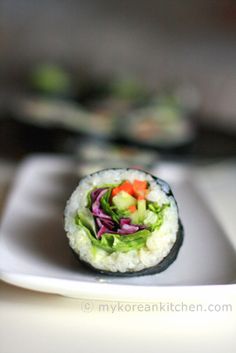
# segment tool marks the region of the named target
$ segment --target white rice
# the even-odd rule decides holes
[[[158,264],[167,256],[176,240],[178,228],[178,213],[175,201],[172,196],[168,197],[152,177],[152,176],[141,171],[133,169],[123,170],[125,169],[117,169],[113,170],[105,170],[91,175],[81,180],[78,186],[73,193],[67,204],[65,211],[65,228],[69,240],[69,244],[82,260],[90,264],[95,268],[108,271],[117,272],[129,272],[142,270]],[[75,224],[75,217],[78,210],[84,209],[87,205],[87,194],[95,187],[99,187],[106,184],[118,184],[124,180],[134,181],[135,179],[148,181],[150,191],[147,197],[148,200],[156,202],[160,205],[170,202],[170,207],[165,208],[163,222],[160,228],[156,230],[147,238],[146,245],[142,248],[137,250],[135,249],[128,252],[118,252],[109,253],[102,249],[97,248],[95,253],[91,242],[83,228]]]

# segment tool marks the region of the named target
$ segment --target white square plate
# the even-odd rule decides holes
[[[179,175],[171,175],[171,185],[180,208],[180,214],[185,230],[184,242],[177,259],[167,270],[159,274],[147,276],[128,278],[111,277],[100,275],[85,268],[75,259],[70,250],[63,227],[63,214],[66,201],[78,182],[78,178],[76,164],[70,159],[65,157],[45,156],[29,157],[21,166],[7,204],[0,231],[0,276],[4,281],[30,289],[59,294],[78,298],[109,299],[154,299],[161,293],[172,293],[201,290],[206,287],[213,291],[226,288],[236,289],[236,254],[224,231],[219,225],[191,181],[191,172],[184,170]],[[162,172],[160,176],[168,181],[170,176]]]

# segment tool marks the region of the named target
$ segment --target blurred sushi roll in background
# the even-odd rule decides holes
[[[102,169],[115,168],[124,168],[133,167],[137,169],[143,169],[149,172],[153,167],[159,160],[160,157],[157,151],[150,149],[141,148],[133,146],[129,146],[124,144],[120,144],[93,139],[86,139],[79,142],[75,141],[70,142],[77,145],[72,147],[76,154],[78,162],[78,174],[82,177]]]
[[[92,174],[82,179],[67,203],[65,211],[65,228],[70,246],[78,259],[93,269],[102,273],[112,275],[123,275],[130,276],[154,274],[165,270],[176,258],[183,241],[183,227],[179,217],[177,204],[169,185],[161,179],[157,178],[146,172],[139,170],[126,168],[118,169],[103,170]]]
[[[18,123],[20,128],[27,130],[29,135],[40,134],[49,140],[49,149],[54,148],[57,152],[76,153],[77,147],[82,139],[93,138],[98,145],[98,139],[108,142],[141,149],[155,149],[157,153],[176,154],[189,152],[195,139],[196,131],[192,117],[192,112],[197,110],[199,103],[198,93],[191,85],[175,84],[170,84],[158,89],[148,87],[145,83],[131,75],[107,77],[87,77],[82,71],[74,72],[68,67],[51,62],[36,64],[27,70],[19,81],[19,89],[17,88],[10,94],[7,109],[9,116]],[[113,167],[126,167],[127,165],[114,164]],[[103,163],[100,167],[104,168],[112,166]],[[68,143],[73,137],[75,142],[72,144]],[[31,146],[34,148],[34,138]],[[129,165],[136,165],[135,161]],[[69,151],[68,145],[72,147]]]
[[[177,101],[176,97],[172,96],[167,96],[161,97],[161,96],[144,106],[134,109],[124,118],[126,122],[126,128],[119,130],[123,138],[125,139],[142,145],[165,149],[173,149],[179,146],[187,145],[192,142],[195,136],[195,130],[189,113],[185,107]]]

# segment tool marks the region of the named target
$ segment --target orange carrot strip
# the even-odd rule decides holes
[[[134,189],[136,190],[134,191],[143,190],[147,189],[147,181],[135,180],[134,179],[133,186]]]
[[[133,186],[129,181],[126,181],[120,185],[120,190],[122,190],[130,194],[131,195],[135,194],[134,193]]]
[[[145,199],[145,195],[140,194],[140,195],[137,196],[137,200],[144,200]]]
[[[120,187],[116,187],[112,189],[112,197],[116,196],[121,190],[120,191]]]
[[[132,213],[134,213],[137,209],[135,205],[132,205],[128,207],[129,211]]]

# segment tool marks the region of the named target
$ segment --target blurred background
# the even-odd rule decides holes
[[[48,0],[34,1],[0,0],[0,156],[2,165],[18,162],[28,154],[45,152],[67,154],[76,158],[82,173],[109,166],[139,166],[147,169],[161,159],[190,162],[205,162],[234,157],[236,152],[236,3],[232,0],[184,0],[180,1],[160,0],[134,1],[92,0]]]

